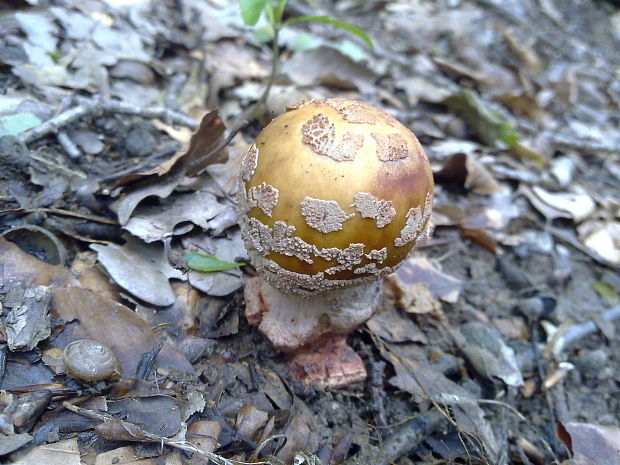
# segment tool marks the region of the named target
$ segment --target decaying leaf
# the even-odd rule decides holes
[[[290,414],[290,420],[282,432],[288,438],[286,443],[276,456],[285,462],[290,462],[298,451],[315,452],[318,447],[318,437],[315,424],[312,413],[303,401],[295,396]]]
[[[133,211],[132,215],[124,228],[132,234],[148,243],[155,242],[174,235],[188,233],[188,222],[198,226],[205,230],[209,230],[209,221],[227,208],[223,203],[218,202],[216,197],[212,193],[201,191],[195,191],[190,193],[179,194],[163,200],[158,205],[139,206]]]
[[[455,154],[450,157],[441,170],[435,174],[435,180],[440,183],[449,183],[454,182],[477,194],[484,195],[491,195],[499,190],[499,185],[492,175],[473,155],[459,154]]]
[[[591,220],[579,225],[577,229],[580,240],[589,248],[605,259],[613,263],[620,263],[620,222],[616,221],[607,221]]]
[[[427,363],[407,357],[399,345],[387,344],[385,348],[380,348],[382,356],[394,366],[396,376],[390,379],[391,384],[412,394],[417,401],[432,400],[440,405],[450,405],[459,429],[473,436],[474,444],[480,442],[487,453],[492,457],[496,457],[501,447],[485,416],[484,412],[476,402],[476,396],[458,385],[432,368]]]
[[[576,188],[573,193],[566,192],[552,193],[538,186],[523,187],[524,194],[536,209],[544,216],[549,219],[562,218],[567,218],[572,219],[576,222],[581,222],[591,215],[595,211],[596,205],[593,199],[581,189]]]
[[[469,361],[482,376],[491,379],[495,377],[499,378],[508,385],[514,387],[519,387],[523,385],[523,378],[516,361],[514,351],[506,345],[500,333],[492,326],[479,322],[470,322],[461,326],[460,333],[464,336],[465,341],[461,348]]]
[[[3,271],[1,276],[3,280],[13,280],[21,282],[28,286],[41,285],[63,286],[66,285],[78,285],[78,281],[65,266],[59,265],[50,265],[21,250],[19,247],[0,236],[0,267]]]
[[[91,248],[98,253],[98,258],[112,278],[118,285],[142,300],[157,306],[166,306],[174,303],[175,297],[169,283],[169,279],[187,280],[186,276],[171,266],[166,256],[163,245],[159,244],[145,244],[135,238],[128,236],[127,241],[123,246],[112,244],[104,245],[92,243]]]
[[[401,314],[398,310],[393,307],[388,307],[375,314],[366,322],[366,326],[377,336],[388,342],[392,342],[396,343],[403,342],[417,342],[426,343],[427,339],[424,333],[409,317]]]
[[[450,303],[454,303],[458,300],[463,284],[461,281],[441,271],[427,258],[423,256],[412,256],[404,262],[394,275],[398,287],[404,295],[407,302],[415,301],[416,297],[415,291],[420,289],[416,285],[423,284],[427,286],[433,298],[437,298]],[[437,304],[433,304],[430,308],[434,308]]]
[[[362,92],[371,90],[374,83],[379,76],[363,65],[355,62],[335,49],[323,46],[316,49],[298,53],[284,65],[283,69],[295,83],[301,86],[320,84],[345,89],[357,89]]]
[[[444,104],[452,111],[460,115],[465,121],[473,133],[483,142],[489,146],[494,147],[506,146],[511,147],[517,142],[518,138],[514,127],[498,113],[490,108],[475,92],[469,89],[463,89],[444,100]]]
[[[125,419],[129,422],[139,425],[142,430],[165,437],[170,437],[178,433],[182,427],[179,407],[176,400],[170,396],[158,395],[144,397],[128,398],[108,402],[108,413],[118,416]]]
[[[572,454],[572,458],[567,462],[571,465],[615,465],[620,463],[620,428],[612,426],[606,426],[584,423],[559,423],[557,427],[558,436],[568,448]]]
[[[53,289],[53,314],[54,318],[68,322],[78,322],[72,325],[70,330],[65,330],[52,344],[63,346],[74,340],[84,338],[95,339],[110,346],[120,361],[123,377],[130,377],[134,376],[142,354],[151,350],[160,340],[161,336],[150,328],[148,324],[136,313],[123,305],[100,296],[89,290],[76,287],[67,287]],[[165,342],[157,358],[157,366],[173,368],[189,373],[193,372],[192,366],[178,351],[170,342]]]

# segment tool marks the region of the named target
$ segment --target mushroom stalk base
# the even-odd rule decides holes
[[[373,314],[379,305],[381,294],[381,281],[377,280],[360,286],[338,289],[322,295],[306,298],[284,294],[274,288],[258,276],[248,281],[245,288],[246,316],[250,324],[258,326],[259,331],[279,350],[290,354],[290,369],[293,376],[306,384],[317,385],[323,387],[340,387],[366,379],[366,371],[362,360],[346,342],[346,336],[366,322]]]

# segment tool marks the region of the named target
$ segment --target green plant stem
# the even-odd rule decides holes
[[[233,136],[255,119],[259,117],[269,95],[277,74],[280,53],[279,44],[279,33],[280,27],[277,25],[273,25],[274,36],[273,34],[272,58],[270,75],[266,86],[260,98],[243,113],[237,118],[230,131]]]
[[[279,59],[280,50],[279,49],[279,33],[280,27],[276,25],[273,28],[274,34],[273,38],[272,55],[271,71],[267,85],[257,104],[257,105],[261,105],[265,103],[269,95],[277,74]]]

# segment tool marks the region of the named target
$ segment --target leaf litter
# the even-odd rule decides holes
[[[241,128],[235,124],[245,108],[262,95],[271,57],[241,20],[237,3],[182,1],[177,9],[165,2],[123,5],[112,2],[12,11],[3,16],[0,55],[4,93],[0,99],[0,233],[36,225],[61,242],[72,268],[46,263],[0,238],[2,325],[0,400],[2,408],[28,402],[28,393],[54,393],[41,412],[28,414],[29,432],[2,431],[0,445],[13,463],[154,463],[160,455],[172,464],[188,462],[180,450],[199,455],[196,449],[244,461],[262,458],[271,463],[364,463],[404,463],[436,459],[507,463],[516,460],[615,463],[614,443],[619,411],[613,375],[620,361],[612,349],[618,336],[619,196],[617,106],[618,28],[613,3],[545,2],[454,4],[395,2],[362,5],[290,3],[287,14],[343,17],[373,36],[374,51],[355,38],[345,47],[342,35],[319,24],[292,24],[280,40],[285,50],[265,121],[302,97],[344,96],[376,103],[415,131],[431,158],[436,180],[433,238],[385,284],[382,311],[350,338],[372,373],[367,383],[327,392],[297,385],[286,370],[286,362],[241,317],[246,267],[212,273],[187,270],[183,257],[189,250],[214,256],[219,262],[240,263],[248,259],[235,225],[233,198],[240,158],[264,122]],[[53,352],[84,336],[110,343],[124,368],[122,381],[84,387],[63,372]],[[35,295],[44,288],[50,291],[49,316],[18,353],[11,332],[19,294]],[[98,396],[78,413],[62,411],[61,398],[79,403],[85,390]],[[168,432],[157,451],[133,444],[157,430]],[[44,236],[38,234],[25,247],[39,258],[50,254]],[[82,431],[55,423],[67,412],[87,422]],[[106,410],[116,421],[108,431],[92,432]],[[317,38],[309,48],[294,45],[302,33]],[[195,428],[213,436],[197,442],[188,432]],[[559,420],[568,433],[549,434]],[[587,360],[596,360],[601,369],[587,370]],[[596,35],[585,30],[584,24],[596,25]],[[6,238],[24,245],[13,231]],[[98,255],[85,258],[89,245]]]

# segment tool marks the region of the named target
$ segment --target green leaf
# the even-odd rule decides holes
[[[347,56],[357,63],[365,59],[367,56],[362,48],[356,44],[348,40],[344,40],[337,44],[337,50],[341,53]]]
[[[321,41],[315,36],[311,34],[303,32],[297,35],[294,39],[291,45],[292,50],[296,52],[300,52],[317,48],[321,45]]]
[[[255,29],[254,34],[254,39],[261,43],[265,43],[271,41],[273,38],[273,31],[271,27],[266,26],[261,28]]]
[[[278,4],[275,10],[275,19],[277,23],[281,23],[284,11],[285,8],[288,0],[278,0]]]
[[[503,148],[514,148],[518,143],[519,137],[514,126],[495,110],[474,91],[470,89],[462,89],[446,98],[443,102],[451,111],[459,115],[466,123],[473,134],[484,143],[492,147]]]
[[[332,25],[346,31],[362,40],[372,49],[375,49],[372,41],[366,33],[361,29],[351,24],[333,19],[328,16],[299,16],[291,18],[284,22],[283,26],[299,22],[318,22]]]
[[[597,292],[609,305],[614,306],[620,304],[620,299],[616,290],[614,286],[606,282],[598,281],[592,282],[592,286]]]
[[[245,265],[245,263],[228,262],[221,260],[213,255],[190,251],[185,254],[183,260],[187,261],[189,268],[193,270],[205,272],[213,272],[230,270]]]
[[[17,114],[0,117],[0,136],[12,135],[14,136],[40,125],[42,122],[36,115],[29,113],[19,113]]]
[[[246,25],[251,26],[255,26],[258,22],[259,19],[267,4],[268,0],[240,0],[240,4],[241,14],[243,20]]]

